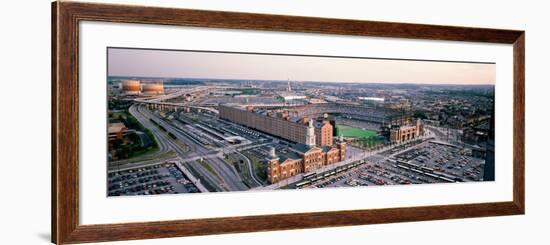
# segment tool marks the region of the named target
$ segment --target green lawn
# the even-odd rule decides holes
[[[128,136],[133,144],[124,144],[115,142],[115,143],[112,147],[117,150],[117,154],[119,154],[119,159],[116,161],[111,161],[109,164],[117,165],[124,164],[131,162],[135,162],[147,160],[152,157],[158,157],[158,152],[159,148],[155,138],[148,128],[146,128],[135,118],[126,110],[123,111],[111,112],[108,115],[109,121],[114,120],[123,122],[125,126],[131,129],[144,132],[147,135],[152,144],[145,148],[141,146],[139,137],[135,134],[131,134]]]
[[[217,177],[221,179],[217,172],[216,172],[210,164],[206,159],[204,159],[201,161],[199,160],[198,162],[208,171],[212,174],[217,176]]]
[[[255,175],[259,181],[266,182],[267,180],[267,164],[265,160],[260,159],[256,156],[247,151],[243,152],[242,153],[246,156],[247,156],[252,163]]]
[[[357,139],[351,143],[354,145],[363,148],[371,149],[377,146],[382,143],[381,137],[377,135],[376,131],[368,130],[342,125],[336,125],[337,135],[341,135],[345,137],[352,138]]]
[[[374,131],[361,129],[343,125],[336,125],[337,133],[339,135],[346,137],[369,138],[377,135],[378,134]]]
[[[242,95],[255,95],[260,93],[261,92],[260,89],[252,88],[243,88],[241,89],[235,89],[235,91],[239,91],[242,92]]]

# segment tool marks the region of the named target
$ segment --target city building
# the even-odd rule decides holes
[[[467,126],[463,128],[463,141],[468,144],[478,145],[482,145],[486,143],[488,141],[489,135],[490,129],[491,131],[490,124],[490,119],[480,122],[476,122],[475,125]]]
[[[109,141],[116,140],[116,139],[121,140],[122,140],[127,133],[128,131],[127,127],[122,123],[121,122],[118,122],[114,123],[109,123],[108,126],[108,137]]]
[[[277,155],[274,148],[271,148],[269,156],[267,160],[267,174],[269,183],[276,183],[301,173],[307,173],[328,165],[345,160],[346,152],[346,142],[340,141],[332,146],[327,146],[321,147],[302,144],[296,144],[291,147],[292,151],[283,154]]]
[[[492,115],[490,121],[490,127],[488,140],[486,146],[486,155],[483,176],[483,180],[486,181],[494,181],[495,179],[495,133],[494,129],[495,124],[494,117],[494,104],[493,106]]]
[[[395,96],[397,97],[390,97],[385,99],[384,102],[384,107],[388,109],[399,110],[410,110],[412,105],[409,99],[403,98],[399,96]]]
[[[328,118],[328,114],[326,112],[323,116],[323,120],[321,121],[316,121],[313,126],[315,130],[314,129],[315,139],[316,139],[321,142],[316,142],[320,146],[332,145],[333,143],[333,135],[334,127],[330,122]]]
[[[290,112],[282,110],[273,110],[259,109],[249,106],[248,107],[220,105],[219,110],[219,114],[220,118],[246,126],[297,143],[320,146],[329,146],[333,144],[333,127],[326,116],[320,120],[311,119],[308,117],[303,117],[291,116]]]
[[[380,103],[384,102],[384,98],[378,97],[358,97],[359,100],[367,101],[378,102],[382,102]]]
[[[289,102],[295,100],[302,100],[308,98],[305,95],[292,92],[283,92],[279,93],[279,95],[285,102]]]
[[[423,129],[422,127],[421,120],[420,119],[416,119],[413,124],[405,125],[392,125],[390,129],[389,130],[389,138],[390,142],[395,143],[399,143],[419,137],[422,133]]]

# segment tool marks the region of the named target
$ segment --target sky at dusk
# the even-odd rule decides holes
[[[201,78],[224,79],[265,80],[317,81],[340,82],[397,83],[448,84],[495,84],[496,70],[496,64],[394,60],[355,58],[317,57],[277,55],[203,52],[133,49],[108,48],[108,76]]]

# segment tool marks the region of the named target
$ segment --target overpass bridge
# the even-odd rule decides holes
[[[136,101],[141,104],[145,104],[148,108],[149,109],[170,110],[176,111],[179,109],[187,110],[192,109],[198,110],[198,112],[207,112],[216,114],[220,114],[218,110],[210,107],[201,106],[182,103],[162,102],[140,101]]]
[[[135,102],[146,105],[150,109],[171,110],[175,111],[179,109],[195,109],[200,111],[204,111],[216,114],[219,114],[219,111],[213,108],[205,106],[195,105],[184,103],[166,102],[166,100],[173,99],[185,95],[185,94],[202,93],[210,91],[211,89],[215,89],[216,87],[213,86],[209,87],[202,87],[190,89],[182,90],[172,93],[165,95],[158,96],[153,98],[139,98],[134,100]]]

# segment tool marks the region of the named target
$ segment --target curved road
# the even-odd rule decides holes
[[[187,154],[179,145],[174,143],[168,136],[155,125],[154,125],[147,119],[152,118],[156,119],[156,122],[163,125],[166,129],[167,128],[163,121],[161,120],[148,110],[139,107],[143,106],[139,105],[137,110],[141,113],[143,117],[147,118],[146,122],[147,120],[150,124],[152,130],[153,128],[161,140],[168,147],[175,151],[177,155],[181,158],[185,158]],[[220,182],[217,177],[211,174],[201,165],[197,163],[192,165],[190,161],[184,164],[185,166],[193,170],[201,175],[202,179],[208,183],[215,191],[223,191],[228,189],[223,188],[223,183],[218,183]]]
[[[151,153],[141,157],[146,157],[146,160],[131,161],[133,159],[128,159],[117,161],[112,161],[109,165],[109,169],[121,169],[130,167],[134,167],[150,165],[164,154],[168,153],[171,150],[166,143],[158,136],[162,134],[158,128],[153,126],[151,122],[138,111],[138,106],[134,104],[128,110],[131,115],[145,128],[149,129],[153,135],[154,139],[157,143],[158,147],[159,148],[157,152]]]
[[[213,157],[208,159],[209,164],[216,174],[211,173],[200,164],[195,162],[195,164],[187,164],[205,177],[213,184],[229,191],[248,190],[249,188],[245,185],[233,166],[231,166],[218,157]],[[176,152],[182,159],[199,156],[210,155],[217,152],[206,148],[199,143],[193,140],[193,136],[186,132],[181,128],[177,127],[175,124],[166,122],[156,115],[145,108],[143,111],[148,117],[153,119],[167,130],[177,136],[179,140],[188,145],[192,150],[192,152],[185,152],[181,150],[179,146],[168,139],[165,140]],[[164,133],[160,134],[165,137]],[[219,181],[213,181],[217,179]]]
[[[259,181],[257,180],[253,170],[253,166],[249,158],[247,157],[243,154],[238,151],[235,150],[235,153],[242,157],[246,162],[248,166],[249,174],[250,175],[252,180],[256,183],[257,186],[263,186],[263,184]]]

